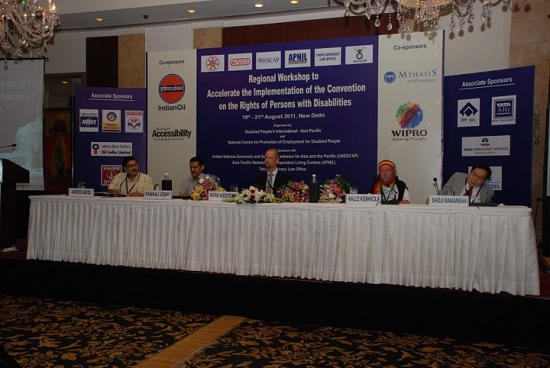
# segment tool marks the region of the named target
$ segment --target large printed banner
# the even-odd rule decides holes
[[[400,179],[406,182],[410,191],[412,203],[423,203],[430,194],[436,194],[433,185],[433,177],[441,182],[442,144],[441,146],[443,108],[441,103],[443,87],[443,48],[444,32],[427,37],[422,33],[411,33],[409,39],[404,39],[400,34],[381,38],[380,47],[378,86],[378,160],[389,159],[395,162]]]
[[[189,170],[189,159],[195,155],[197,134],[196,113],[196,50],[191,50],[159,52],[148,53],[147,58],[148,122],[149,120],[148,145],[149,172],[155,183],[159,183],[164,178],[164,174],[168,173],[173,182],[173,192],[177,194],[183,178],[190,175]]]
[[[377,158],[377,122],[378,37],[365,37],[308,42],[197,50],[197,153],[205,158],[208,171],[220,176],[224,187],[236,184],[242,187],[251,185],[264,168],[264,152],[270,148],[278,148],[280,155],[280,168],[296,180],[309,181],[314,173],[321,182],[340,174],[362,192],[366,192],[371,181]]]
[[[83,87],[76,89],[75,147],[74,151],[75,183],[85,182],[87,187],[99,192],[105,192],[113,177],[122,171],[122,161],[125,156],[133,156],[138,160],[140,172],[147,173],[147,157],[146,134],[147,130],[146,115],[146,89]]]
[[[532,129],[534,82],[534,66],[445,77],[445,95],[444,166],[443,176],[446,181],[455,171],[466,172],[477,162],[484,162],[491,167],[493,173],[488,183],[495,191],[494,201],[507,204],[531,206],[531,176],[523,173],[530,173],[532,152]]]

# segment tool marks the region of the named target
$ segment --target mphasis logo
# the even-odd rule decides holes
[[[156,141],[170,141],[177,140],[182,141],[186,139],[190,139],[192,135],[192,131],[187,129],[180,129],[168,127],[155,127],[152,132],[151,138]]]
[[[397,142],[402,141],[417,141],[421,142],[427,140],[428,131],[424,129],[418,129],[423,120],[424,114],[421,108],[418,104],[412,102],[408,102],[398,107],[395,117],[401,129],[391,130],[392,134],[392,140]]]
[[[159,83],[158,89],[159,97],[167,104],[163,105],[158,105],[158,111],[180,111],[185,110],[185,104],[178,103],[183,97],[185,93],[185,82],[179,75],[175,74],[169,74],[164,76]]]
[[[417,83],[434,83],[439,79],[437,78],[439,74],[436,68],[425,70],[401,70],[396,73],[398,79],[406,81],[406,83],[414,84]]]
[[[516,124],[516,95],[510,95],[508,96],[500,96],[492,97],[492,125],[511,125]]]

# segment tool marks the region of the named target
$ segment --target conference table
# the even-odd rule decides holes
[[[538,262],[534,229],[530,208],[521,206],[477,207],[433,207],[425,205],[387,205],[369,206],[344,204],[290,203],[239,204],[211,201],[162,200],[135,198],[52,196],[31,196],[27,259],[74,262],[104,265],[207,272],[223,274],[294,278],[345,282],[456,289],[494,293],[506,292],[515,295],[539,295]]]

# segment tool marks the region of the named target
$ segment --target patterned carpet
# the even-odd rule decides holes
[[[367,366],[406,367],[426,366],[433,367],[549,367],[550,355],[540,350],[487,343],[466,343],[451,339],[439,339],[415,335],[307,325],[289,326],[279,323],[245,319],[241,324],[205,345],[194,354],[180,359],[173,367],[363,367]],[[0,345],[23,367],[130,367],[142,362],[215,321],[218,317],[195,314],[183,314],[173,311],[113,306],[0,295]]]

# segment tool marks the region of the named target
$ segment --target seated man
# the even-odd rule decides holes
[[[271,148],[266,151],[264,161],[266,171],[257,177],[253,185],[257,188],[278,196],[277,190],[286,184],[291,181],[291,177],[278,169],[279,155],[277,148]]]
[[[111,182],[108,188],[108,193],[118,196],[130,196],[128,197],[138,196],[143,197],[143,192],[146,190],[153,190],[153,182],[150,176],[139,172],[137,160],[133,156],[128,156],[123,159],[122,165],[125,171],[116,175]]]
[[[214,175],[204,174],[205,165],[204,161],[201,157],[195,156],[190,159],[189,164],[191,176],[185,178],[182,182],[179,192],[179,196],[191,196],[194,191],[196,186],[201,178],[208,177],[212,178],[215,185],[214,189],[221,185],[218,177]]]
[[[372,188],[368,193],[375,194],[381,194],[381,202],[384,204],[410,204],[410,195],[407,186],[403,181],[399,180],[396,174],[396,166],[391,160],[383,160],[378,165],[379,175],[378,173],[379,179],[375,181]]]
[[[443,187],[440,193],[453,193],[456,195],[468,195],[470,203],[491,203],[494,195],[494,190],[487,185],[485,185],[486,181],[491,177],[492,171],[489,166],[483,163],[477,163],[472,168],[469,174],[457,172],[452,175],[451,177]]]

